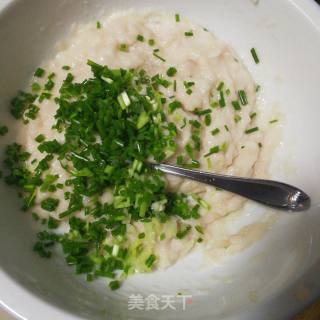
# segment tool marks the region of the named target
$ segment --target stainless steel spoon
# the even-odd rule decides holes
[[[291,211],[302,211],[308,209],[310,206],[311,201],[309,196],[301,190],[293,186],[280,182],[269,180],[245,178],[231,176],[212,173],[195,170],[187,169],[175,166],[163,164],[150,164],[153,168],[161,171],[165,173],[174,175],[186,178],[217,187],[231,192],[271,207]]]

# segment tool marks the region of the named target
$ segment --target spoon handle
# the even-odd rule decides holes
[[[217,187],[231,192],[271,207],[291,211],[300,211],[308,209],[310,206],[310,197],[303,191],[293,186],[284,183],[271,180],[244,178],[231,176],[211,173],[197,170],[187,169],[175,166],[163,164],[151,164],[152,167],[165,173],[174,175],[186,178]]]

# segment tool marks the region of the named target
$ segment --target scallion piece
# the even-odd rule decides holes
[[[245,132],[246,134],[250,134],[255,132],[259,130],[259,128],[258,127],[254,127],[249,129],[248,128]]]
[[[145,233],[143,232],[138,234],[138,238],[141,239],[145,238]]]
[[[119,45],[119,50],[122,52],[129,52],[129,48],[127,44],[123,43]]]
[[[221,146],[217,145],[211,148],[210,149],[208,153],[203,156],[206,157],[207,157],[211,155],[219,152],[220,151],[220,147]]]
[[[236,101],[232,101],[232,105],[235,110],[237,111],[241,110],[241,108],[240,104],[238,100],[234,100]]]
[[[248,104],[247,96],[245,91],[243,90],[239,90],[238,93],[239,98],[242,105],[244,106]]]
[[[151,268],[154,263],[156,260],[156,256],[153,254],[152,254],[146,259],[145,264],[148,268]]]
[[[210,126],[211,122],[212,118],[211,120],[211,115],[210,114],[206,114],[205,117],[205,124],[206,126]]]
[[[163,62],[167,61],[166,60],[155,52],[153,52],[153,55]]]
[[[111,290],[117,290],[120,286],[121,285],[120,282],[121,281],[115,280],[111,281],[110,280],[109,286]]]
[[[119,104],[120,104],[120,107],[124,110],[129,106],[131,102],[129,97],[126,91],[123,92],[119,95],[117,99]]]
[[[137,123],[137,129],[140,130],[142,128],[148,123],[149,119],[149,116],[148,115],[144,110],[139,116]]]
[[[202,226],[200,225],[196,225],[195,228],[199,233],[204,234],[204,231]]]
[[[144,36],[140,34],[138,34],[136,38],[138,41],[143,42],[144,42]]]
[[[238,115],[235,115],[234,119],[235,123],[237,123],[241,121],[241,116],[237,114]]]
[[[256,114],[258,113],[254,112],[250,114],[250,119],[252,119],[256,117],[258,115]]]
[[[220,131],[220,129],[219,128],[215,128],[215,129],[211,131],[211,135],[213,136],[217,135]]]
[[[188,31],[184,33],[186,37],[190,37],[194,35],[192,30],[191,30],[189,31]]]
[[[224,81],[220,82],[217,88],[218,91],[221,91],[222,90],[224,86],[224,82],[222,82]]]
[[[148,43],[150,46],[154,46],[155,44],[155,40],[154,39],[150,39],[149,38]]]
[[[218,92],[220,93],[220,97],[219,102],[220,107],[222,108],[226,106],[226,104],[223,91]]]
[[[3,125],[0,124],[0,136],[3,136],[7,134],[9,130],[7,126]]]
[[[39,78],[43,77],[44,73],[45,75],[45,70],[41,68],[37,68],[34,74],[34,76]]]
[[[260,61],[259,58],[255,49],[256,48],[252,48],[250,51],[255,62],[257,65]]]
[[[35,82],[31,85],[31,89],[33,92],[37,92],[41,90],[41,85],[40,87],[39,83]]]
[[[171,67],[167,70],[166,74],[167,72],[167,76],[172,77],[177,73],[177,69],[175,67]]]

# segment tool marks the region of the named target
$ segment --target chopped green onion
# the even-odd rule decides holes
[[[39,78],[43,77],[44,73],[45,75],[45,70],[41,68],[37,68],[34,74],[34,76]]]
[[[171,113],[172,113],[177,109],[182,108],[182,106],[181,102],[180,102],[176,100],[172,102],[168,105],[169,111]]]
[[[190,158],[193,158],[193,149],[189,143],[188,142],[185,146],[185,150]]]
[[[154,46],[155,44],[155,40],[154,39],[150,39],[149,38],[148,43],[150,46]]]
[[[194,114],[199,116],[206,115],[212,113],[212,110],[210,109],[201,110],[195,109],[195,111],[193,111]]]
[[[219,102],[215,101],[214,101],[210,103],[210,106],[213,108],[217,108],[219,106]]]
[[[219,104],[221,108],[226,106],[226,104],[223,91],[218,92],[220,93],[220,95]]]
[[[39,134],[35,139],[36,142],[41,143],[45,140],[45,136],[43,134]]]
[[[190,37],[194,35],[192,30],[188,31],[184,33],[186,35],[184,36]]]
[[[250,114],[250,119],[252,119],[256,117],[258,115],[256,114],[258,113],[254,112]]]
[[[115,208],[118,209],[127,208],[131,206],[130,199],[123,196],[115,196],[113,202]]]
[[[118,246],[117,244],[113,246],[112,252],[112,256],[117,256],[119,252],[119,247],[120,249],[119,244]]]
[[[178,165],[182,165],[184,161],[183,156],[182,155],[178,155],[176,160],[176,164]]]
[[[97,21],[96,23],[96,27],[97,29],[101,29],[102,26],[100,21]]]
[[[131,103],[130,99],[126,91],[123,92],[119,95],[117,99],[119,104],[120,104],[120,106],[124,111]]]
[[[109,165],[107,165],[104,170],[104,174],[105,173],[109,175],[113,173],[111,172],[113,172],[115,168],[113,166]]]
[[[151,268],[155,261],[156,260],[156,256],[153,254],[152,254],[146,259],[145,264],[148,268]]]
[[[175,20],[176,22],[180,22],[180,16],[177,12],[175,15]]]
[[[41,208],[45,210],[50,212],[55,211],[56,208],[58,207],[59,201],[58,199],[53,199],[55,198],[48,197],[48,198],[41,201]]]
[[[57,220],[53,218],[50,216],[48,220],[48,229],[54,229],[58,228],[59,224],[59,220]]]
[[[224,82],[220,82],[217,88],[218,91],[221,91],[222,90],[224,86]]]
[[[143,35],[139,34],[138,34],[136,39],[141,42],[145,42],[143,41],[145,40]]]
[[[235,123],[237,123],[241,121],[241,116],[237,114],[238,115],[235,115],[234,119]]]
[[[141,239],[145,238],[145,233],[143,232],[138,234],[138,238]]]
[[[183,118],[183,125],[179,128],[181,129],[185,128],[187,124],[187,122],[186,118]]]
[[[32,217],[34,221],[39,221],[40,218],[39,217],[37,213],[33,212],[32,213]]]
[[[153,52],[153,55],[159,59],[160,60],[164,62],[166,62],[166,60],[155,52]]]
[[[120,285],[120,281],[116,280],[114,280],[110,282],[109,285],[109,286],[111,290],[115,290],[119,288],[121,284]]]
[[[7,134],[9,130],[8,131],[8,127],[4,125],[0,125],[0,136],[3,136]]]
[[[254,128],[247,129],[245,132],[246,134],[250,134],[259,130],[259,128],[257,127],[252,127]]]
[[[238,100],[234,100],[236,101],[232,101],[232,105],[235,110],[237,111],[241,110],[241,108],[240,104]]]
[[[123,52],[129,52],[129,48],[127,44],[123,43],[119,45],[119,50]]]
[[[200,225],[196,225],[195,228],[199,233],[204,234],[204,231],[202,226]]]
[[[139,116],[137,123],[137,129],[139,130],[145,126],[149,121],[149,117],[147,113],[144,110]]]
[[[167,72],[167,76],[172,77],[177,73],[177,69],[175,67],[171,67],[167,70],[166,74]]]
[[[47,82],[45,84],[44,89],[48,91],[52,90],[52,87],[53,89],[55,83],[49,78]]]
[[[271,124],[278,122],[278,119],[274,119],[268,122],[270,123]]]
[[[33,92],[37,92],[41,90],[41,86],[36,82],[34,82],[31,87],[31,89]]]
[[[213,136],[217,135],[220,131],[220,129],[219,128],[215,128],[215,129],[211,131],[211,135]]]
[[[243,90],[239,90],[238,93],[239,98],[241,103],[243,106],[248,104],[247,95],[246,97],[246,92]]]
[[[110,84],[111,84],[115,81],[113,79],[106,77],[102,75],[101,78],[101,79]]]
[[[53,72],[49,74],[48,79],[51,80],[57,75]]]
[[[210,126],[211,122],[212,118],[211,120],[211,115],[210,114],[206,114],[205,117],[205,124],[206,126]]]
[[[191,229],[191,227],[192,226],[188,225],[183,229],[178,231],[176,235],[176,236],[178,239],[182,239],[188,234]]]
[[[221,146],[220,148],[221,152],[225,152],[227,150],[228,146],[227,142],[224,142]]]
[[[197,120],[189,120],[189,122],[191,125],[193,127],[197,129],[200,129],[201,125],[201,123]]]
[[[217,145],[211,148],[210,149],[208,153],[203,156],[206,157],[207,157],[211,155],[219,152],[220,151],[220,147],[221,146]]]
[[[255,48],[252,48],[250,51],[255,62],[257,64],[260,62],[256,51]]]

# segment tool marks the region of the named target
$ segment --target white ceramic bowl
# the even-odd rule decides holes
[[[41,0],[15,1],[1,0],[0,5],[0,92],[1,122],[7,119],[8,104],[17,89],[23,87],[34,69],[45,59],[53,55],[55,41],[66,36],[70,25],[74,22],[91,20],[116,9],[140,8],[153,8],[180,13],[207,27],[219,37],[232,44],[244,60],[257,82],[262,85],[263,106],[268,107],[277,106],[283,114],[281,147],[277,151],[271,164],[273,178],[281,179],[305,189],[312,196],[312,208],[307,212],[296,214],[280,213],[278,221],[262,240],[244,252],[207,268],[199,268],[200,254],[193,254],[166,271],[132,277],[120,291],[110,293],[103,282],[88,284],[80,277],[73,276],[71,269],[65,266],[61,258],[56,257],[49,261],[38,258],[31,249],[35,236],[29,217],[19,211],[19,203],[13,191],[0,184],[0,257],[1,261],[0,278],[0,302],[18,318],[34,320],[131,319],[290,319],[292,315],[312,301],[320,292],[320,231],[319,182],[320,170],[320,8],[313,0],[261,0],[257,6],[250,0],[150,0],[146,1],[140,0]],[[186,311],[165,310],[161,311],[127,311],[128,295],[133,294],[172,294],[180,291],[193,295],[192,302],[187,305]],[[259,51],[261,62],[259,66],[254,65],[249,51],[254,45]],[[263,209],[248,205],[248,216],[253,217]]]

